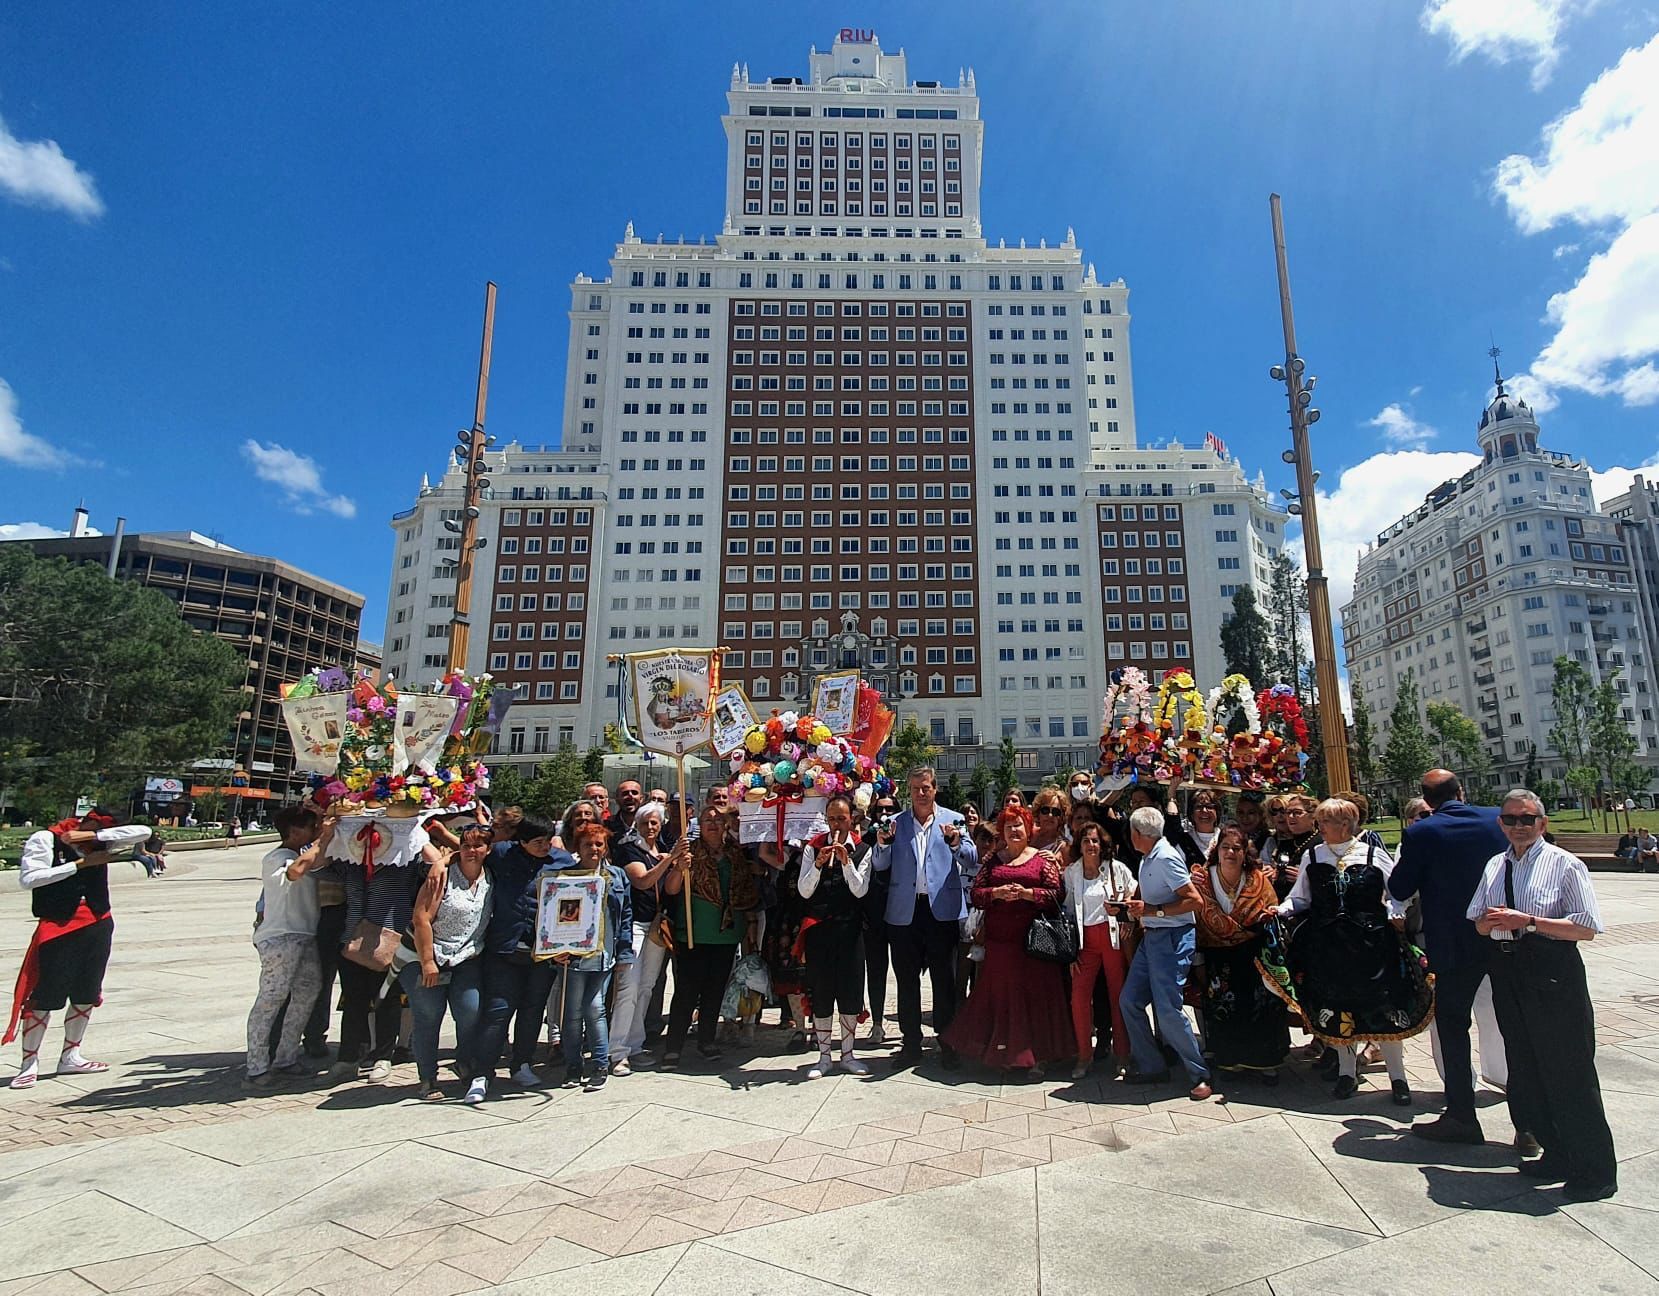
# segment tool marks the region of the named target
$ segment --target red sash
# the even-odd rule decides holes
[[[61,923],[46,919],[39,919],[24,958],[14,989],[13,1002],[6,1032],[0,1039],[0,1044],[8,1044],[16,1038],[19,1021],[27,1001],[32,995],[39,982],[39,948],[47,942],[58,939],[108,919],[109,915],[94,915],[83,899],[74,914],[66,921]]]

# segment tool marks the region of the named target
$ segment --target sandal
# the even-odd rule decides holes
[[[83,1058],[71,1061],[60,1059],[57,1070],[58,1075],[70,1075],[93,1074],[107,1072],[110,1068],[108,1063]]]
[[[441,1102],[446,1100],[446,1093],[435,1083],[421,1086],[419,1097],[421,1102]]]

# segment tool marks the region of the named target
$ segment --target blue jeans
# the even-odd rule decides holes
[[[509,1072],[532,1062],[544,1013],[560,968],[553,961],[534,962],[525,954],[504,955],[488,953],[479,956],[483,974],[482,1019],[475,1038],[472,1075],[493,1075],[507,1044],[509,1025],[514,1026]]]
[[[581,1075],[584,1051],[584,1026],[586,1030],[586,1042],[593,1054],[593,1074],[603,1076],[609,1071],[609,1035],[605,1001],[611,971],[583,971],[571,966],[566,969],[565,1007],[561,1035],[567,1075]]]
[[[1164,1042],[1176,1052],[1194,1087],[1210,1075],[1182,1007],[1183,992],[1196,949],[1196,928],[1189,924],[1175,927],[1146,927],[1121,993],[1121,1010],[1131,1047],[1134,1070],[1143,1074],[1155,1074],[1166,1070],[1162,1054],[1145,1012],[1151,1006]]]
[[[413,1021],[411,1044],[422,1084],[436,1084],[439,1035],[446,1007],[455,1021],[457,1058],[470,1066],[479,1019],[482,976],[482,959],[474,958],[449,969],[447,982],[428,988],[421,985],[421,968],[418,962],[406,965],[399,973],[400,984],[408,999]]]

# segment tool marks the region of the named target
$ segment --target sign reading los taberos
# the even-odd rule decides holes
[[[636,737],[646,750],[669,756],[682,756],[710,742],[710,697],[713,653],[708,650],[671,649],[628,655],[636,714]]]

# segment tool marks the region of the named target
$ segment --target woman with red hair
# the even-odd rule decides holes
[[[1024,1069],[1032,1080],[1042,1078],[1044,1064],[1075,1054],[1064,969],[1026,954],[1026,937],[1033,921],[1041,913],[1057,913],[1062,891],[1061,867],[1057,858],[1032,846],[1034,818],[1028,808],[1010,805],[998,816],[999,848],[982,862],[973,882],[971,904],[985,913],[983,929],[985,955],[983,968],[966,1003],[942,1037],[942,1044],[1000,1070]]]

